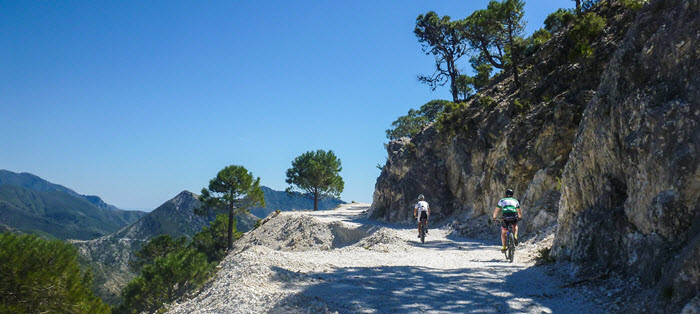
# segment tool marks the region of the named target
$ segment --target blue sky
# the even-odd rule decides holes
[[[0,169],[32,173],[85,194],[94,194],[119,207],[151,210],[183,190],[199,192],[220,169],[231,164],[243,165],[269,187],[279,190],[286,188],[285,172],[295,157],[311,149],[333,150],[342,160],[345,189],[341,196],[346,201],[370,202],[379,171],[375,165],[386,162],[385,131],[397,117],[433,99],[451,99],[447,87],[432,91],[417,81],[416,75],[433,73],[433,57],[423,54],[413,31],[416,16],[431,10],[460,20],[476,9],[485,8],[488,1],[396,1],[0,1]],[[561,7],[572,7],[572,0],[531,1],[526,4],[527,34],[541,27],[546,15]],[[461,65],[468,68],[467,57]]]

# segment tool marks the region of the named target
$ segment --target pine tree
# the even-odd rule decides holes
[[[92,278],[91,273],[81,271],[78,261],[78,254],[73,246],[58,240],[49,242],[34,235],[16,235],[4,232],[0,237],[0,313],[34,313],[55,312],[78,313],[110,313],[109,306],[96,297],[90,289]]]

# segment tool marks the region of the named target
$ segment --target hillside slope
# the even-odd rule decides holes
[[[167,234],[174,238],[184,236],[190,238],[215,219],[215,215],[202,216],[195,214],[195,210],[201,206],[196,194],[188,191],[183,191],[173,198],[167,201],[134,223],[118,231],[103,237],[86,241],[71,241],[87,264],[95,271],[97,293],[107,302],[113,304],[119,302],[121,290],[135,275],[133,271],[129,266],[129,262],[144,243],[153,238],[163,234]],[[236,216],[238,230],[244,232],[250,230],[258,219],[250,214]]]
[[[465,109],[458,115],[453,132],[439,132],[434,124],[411,139],[404,138],[388,143],[388,162],[377,181],[371,212],[373,217],[390,221],[408,221],[412,215],[410,207],[418,194],[425,194],[438,219],[458,219],[462,235],[495,230],[488,218],[506,188],[512,188],[524,207],[523,234],[530,234],[547,226],[559,225],[553,251],[559,262],[571,262],[574,274],[583,276],[612,271],[639,278],[646,286],[656,289],[643,302],[659,301],[655,308],[676,311],[700,291],[700,227],[700,169],[697,149],[700,144],[700,80],[700,47],[700,6],[697,1],[653,0],[638,11],[625,8],[617,1],[610,10],[601,5],[594,9],[609,22],[592,45],[594,53],[591,57],[570,61],[566,32],[556,35],[527,60],[522,74],[523,84],[518,90],[510,78],[500,74],[480,95],[467,101]],[[480,100],[491,96],[493,104]]]
[[[2,184],[0,188],[0,220],[8,226],[25,232],[41,234],[62,239],[91,239],[105,235],[120,229],[129,223],[135,218],[140,217],[142,213],[129,213],[124,216],[125,212],[100,209],[85,199],[58,190],[46,191],[36,191],[17,186]]]

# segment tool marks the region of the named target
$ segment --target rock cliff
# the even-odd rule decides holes
[[[506,188],[513,188],[525,211],[522,230],[526,234],[552,224],[559,224],[552,252],[561,261],[572,261],[580,275],[601,267],[638,277],[649,285],[655,285],[672,304],[684,304],[697,293],[700,279],[699,215],[700,174],[697,150],[700,139],[699,67],[700,13],[699,1],[655,0],[636,12],[616,2],[611,9],[595,9],[609,21],[593,44],[594,55],[571,62],[565,33],[556,35],[525,62],[522,87],[516,88],[509,77],[501,74],[479,95],[468,100],[449,133],[433,124],[411,139],[403,138],[387,144],[388,159],[377,182],[371,212],[372,217],[392,221],[406,221],[412,218],[412,206],[418,194],[425,194],[437,219],[456,218],[471,221],[473,226],[486,226],[490,214]]]
[[[584,271],[610,269],[637,276],[647,284],[657,284],[665,297],[675,301],[685,301],[697,294],[700,280],[700,235],[698,227],[700,220],[700,171],[698,153],[700,141],[700,6],[697,1],[653,1],[639,14],[607,66],[595,95],[585,110],[578,134],[562,177],[562,194],[558,218],[559,225],[553,250],[558,258],[574,261]]]

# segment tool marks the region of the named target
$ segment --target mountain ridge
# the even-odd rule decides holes
[[[85,239],[94,238],[109,234],[132,223],[145,215],[145,212],[123,210],[104,202],[100,197],[92,195],[82,195],[62,185],[52,183],[40,177],[30,173],[16,173],[6,170],[0,170],[0,215],[4,224],[15,229],[42,235],[46,237]]]

